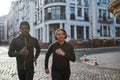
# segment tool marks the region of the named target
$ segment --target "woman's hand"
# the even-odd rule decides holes
[[[63,50],[59,48],[60,49],[56,49],[56,53],[59,55],[60,55],[64,56],[65,54]]]

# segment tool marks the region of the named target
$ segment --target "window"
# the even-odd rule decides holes
[[[64,30],[65,28],[65,24],[63,22],[62,27]]]
[[[39,7],[40,1],[38,0],[36,1],[38,1],[37,3],[38,9]]]
[[[84,0],[85,3],[88,3],[88,0]]]
[[[40,29],[38,29],[38,40],[40,40]]]
[[[70,7],[70,19],[74,20],[75,18],[75,7]]]
[[[51,8],[48,8],[47,13],[48,11],[48,20],[51,19]]]
[[[89,27],[86,27],[86,38],[89,39]]]
[[[106,18],[106,10],[103,10],[103,20],[106,20],[107,16]]]
[[[35,15],[35,22],[37,22],[37,15]]]
[[[39,11],[37,15],[39,17],[37,17],[39,22],[40,18],[40,14]]]
[[[65,11],[65,7],[63,6],[61,6],[60,13],[60,15],[61,19],[65,19],[65,15],[66,15]]]
[[[116,27],[116,37],[120,37],[120,27]]]
[[[42,22],[42,11],[40,11],[40,22]]]
[[[108,36],[110,36],[110,26],[108,26]]]
[[[107,27],[105,26],[103,26],[103,36],[105,36],[106,38],[107,34]]]
[[[101,3],[105,4],[108,2],[106,0],[102,0],[104,1]]]
[[[112,18],[110,16],[110,12],[108,12],[108,19]]]
[[[55,10],[56,7],[52,7],[52,12],[51,19],[55,19],[56,18],[56,14],[55,16],[56,12],[56,8]],[[58,14],[59,14],[59,13],[58,12]]]
[[[110,26],[100,26],[100,36],[109,37],[110,35]]]
[[[103,17],[102,16],[102,13],[100,8],[99,10],[99,18]]]
[[[45,20],[56,19],[65,19],[65,6],[54,6],[52,7],[46,8],[45,11]]]
[[[41,28],[40,31],[40,38],[41,42],[43,39],[42,35],[43,37],[43,28]]]
[[[55,17],[55,19],[60,19],[60,7],[55,7],[55,10],[54,11],[56,12]],[[52,17],[54,16],[53,14]],[[53,13],[53,12],[52,11],[52,13]]]
[[[120,19],[116,18],[116,23],[119,24],[120,24]]]
[[[77,5],[81,5],[82,3],[82,1],[81,0],[77,0]]]
[[[101,0],[97,1],[101,3]]]
[[[104,9],[99,9],[99,18],[103,18],[103,20],[106,20],[107,18],[107,11]],[[110,13],[108,11],[108,18],[110,18]]]
[[[85,5],[88,6],[88,0],[84,0]]]
[[[86,7],[84,10],[84,20],[87,21],[89,20],[88,11],[88,9]]]
[[[35,20],[34,25],[37,25],[37,14],[35,14]]]
[[[75,26],[71,25],[71,39],[74,39],[74,27]]]
[[[77,14],[78,16],[82,16],[82,8],[79,8],[78,6],[77,10]]]
[[[102,26],[100,26],[100,36],[102,36]]]
[[[84,39],[83,34],[84,36],[83,32],[84,34],[83,30],[84,31],[82,26],[77,26],[77,39],[82,40],[80,39]]]

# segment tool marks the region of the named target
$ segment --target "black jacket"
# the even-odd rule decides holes
[[[45,69],[48,69],[48,61],[51,54],[52,53],[53,53],[52,64],[52,69],[58,71],[65,72],[63,71],[67,72],[65,71],[70,71],[70,61],[75,61],[75,55],[74,50],[72,46],[73,45],[71,45],[66,42],[63,42],[65,43],[61,45],[57,42],[53,44],[49,47],[47,54],[46,52],[45,63]],[[57,49],[60,48],[65,52],[65,56],[58,55],[56,52],[56,48]]]
[[[39,58],[38,57],[40,53],[40,46],[37,39],[30,36],[30,35],[25,38],[21,35],[13,39],[11,43],[9,48],[8,55],[11,57],[16,57],[17,63],[17,68],[21,69],[33,67],[34,65],[33,64],[33,60],[34,56],[35,58]],[[21,55],[19,54],[20,50],[24,47],[27,47],[28,52],[29,51],[28,55],[24,56],[25,55]],[[36,49],[36,53],[34,55],[34,47]]]

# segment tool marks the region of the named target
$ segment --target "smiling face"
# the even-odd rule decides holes
[[[61,43],[64,42],[65,38],[65,34],[64,31],[60,30],[56,32],[56,38],[60,44]]]
[[[30,30],[28,26],[29,25],[21,25],[20,30],[20,31],[23,36],[27,36],[28,35]]]

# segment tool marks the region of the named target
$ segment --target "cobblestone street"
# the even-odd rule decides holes
[[[94,66],[82,63],[83,62],[77,61],[76,62],[72,63],[74,62],[71,62],[71,76],[70,80],[120,80],[120,69],[115,69],[109,68],[99,67],[99,64],[98,66]],[[7,53],[8,49],[7,47],[0,47],[0,80],[18,80],[16,68],[16,63],[15,58],[8,57]],[[43,53],[41,53],[38,59],[37,66],[35,67],[35,71],[34,80],[51,80],[51,76],[50,75],[46,75],[44,72],[44,60],[45,54]],[[51,59],[50,60],[51,62]]]

